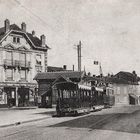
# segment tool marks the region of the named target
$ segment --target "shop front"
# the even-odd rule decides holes
[[[37,99],[38,93],[36,91],[36,86],[34,85],[28,85],[30,86],[24,85],[22,87],[21,83],[20,85],[14,85],[8,84],[10,85],[2,86],[0,88],[0,107],[15,107],[13,106],[20,107],[33,106],[37,105]]]
[[[7,95],[7,103],[8,107],[16,106],[16,88],[14,87],[4,87],[4,91]]]
[[[25,106],[29,106],[29,88],[21,87],[19,88],[18,89],[18,106],[21,107]]]

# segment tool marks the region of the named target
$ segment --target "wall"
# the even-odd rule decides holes
[[[121,84],[114,84],[111,86],[113,86],[115,98],[115,105],[129,105],[129,94],[133,94],[137,96],[140,96],[140,86],[139,85],[135,85]]]

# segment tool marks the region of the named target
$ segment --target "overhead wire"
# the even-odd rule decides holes
[[[34,19],[32,18],[28,19],[32,21],[32,20],[36,20],[36,21],[41,23],[43,26],[42,28],[45,28],[46,31],[46,26],[50,28],[52,29],[50,30],[55,30],[51,27],[53,26],[51,26],[47,23],[39,16],[32,11],[28,8],[26,7],[22,4],[20,4],[22,3],[17,0],[14,0],[17,4],[21,6],[21,8],[25,10],[25,11],[29,13],[30,14],[28,14],[31,18],[33,15]],[[32,16],[31,17],[31,15],[32,15]],[[44,25],[45,25],[45,26],[44,27]]]

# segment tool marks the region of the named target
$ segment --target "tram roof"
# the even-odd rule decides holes
[[[43,80],[56,79],[60,76],[67,77],[72,79],[76,79],[74,78],[79,79],[80,79],[83,73],[84,72],[72,71],[63,71],[59,72],[45,72],[37,73],[37,74],[34,79],[35,80]]]

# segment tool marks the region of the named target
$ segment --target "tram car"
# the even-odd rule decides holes
[[[95,110],[96,106],[101,106],[99,105],[105,106],[109,106],[113,105],[113,89],[109,88],[100,88],[82,85],[75,83],[68,82],[66,83],[60,83],[56,85],[57,89],[58,89],[57,98],[57,103],[56,108],[57,116],[65,116],[66,114],[77,115],[83,113],[88,113]],[[111,98],[110,96],[111,94]]]

